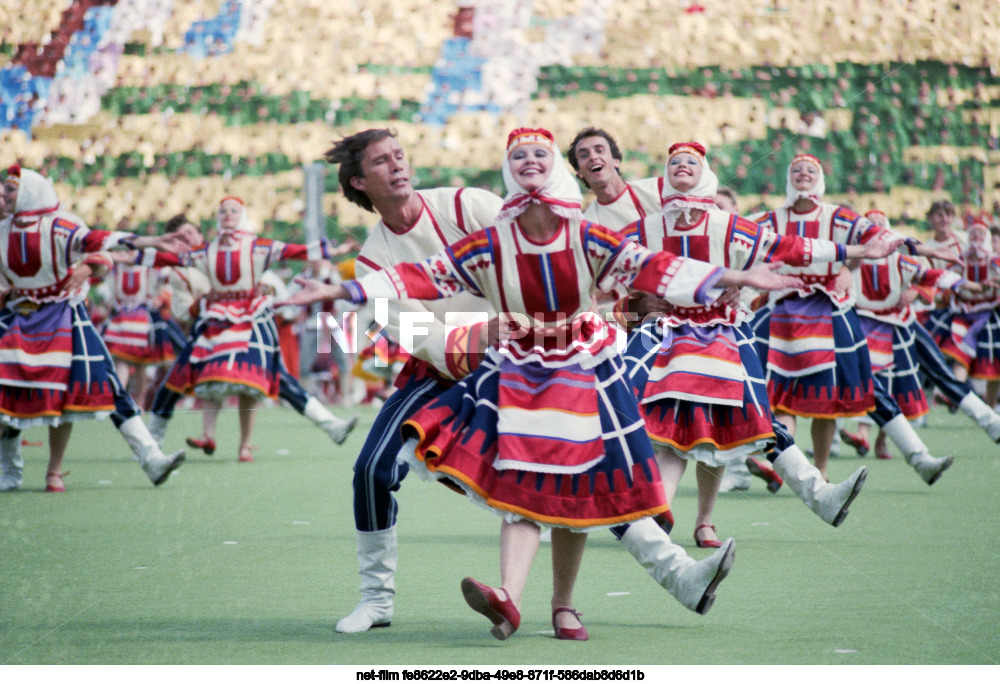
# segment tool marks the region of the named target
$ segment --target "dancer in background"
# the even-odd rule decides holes
[[[210,290],[201,300],[195,334],[179,357],[154,402],[154,420],[159,418],[156,432],[160,435],[173,410],[169,395],[193,394],[205,401],[204,434],[196,446],[215,451],[214,432],[218,414],[226,396],[238,396],[240,436],[237,459],[242,462],[253,461],[251,440],[257,404],[262,397],[277,398],[283,369],[273,317],[272,299],[261,290],[260,277],[270,264],[281,260],[327,258],[336,252],[324,241],[308,245],[298,245],[257,237],[251,231],[243,200],[227,196],[220,203],[218,211],[218,233],[211,243],[180,258],[169,255],[142,254],[143,263],[151,262],[155,265],[183,266],[199,270],[209,280]],[[357,421],[336,418],[316,400],[311,417],[309,403],[305,407],[305,415],[330,434],[336,443],[343,442]]]
[[[112,359],[83,306],[91,274],[104,275],[113,263],[106,250],[123,247],[183,248],[176,237],[139,237],[127,233],[90,230],[80,218],[62,209],[51,181],[33,171],[15,166],[9,168],[3,185],[4,205],[11,214],[0,223],[0,274],[10,286],[0,318],[0,356],[8,361],[0,366],[0,423],[7,427],[0,442],[0,489],[9,490],[21,487],[23,463],[20,453],[20,429],[48,425],[50,454],[46,475],[46,491],[65,492],[62,465],[74,421],[110,416],[153,484],[160,486],[184,460],[184,452],[164,455],[139,416],[139,409],[118,378]]]
[[[907,463],[930,485],[953,463],[953,457],[934,457],[878,381],[872,375],[871,362],[850,291],[850,269],[820,264],[792,270],[804,276],[808,286],[771,298],[767,309],[757,311],[753,324],[761,357],[767,357],[769,395],[774,413],[794,437],[797,417],[810,417],[815,464],[824,475],[836,428],[836,418],[861,416],[870,412],[905,456]],[[774,232],[827,239],[843,244],[865,244],[879,237],[883,230],[848,209],[823,201],[825,182],[821,162],[811,155],[799,154],[789,164],[785,205],[758,218],[758,223]],[[924,256],[943,256],[940,252],[910,240],[906,241],[909,251]]]

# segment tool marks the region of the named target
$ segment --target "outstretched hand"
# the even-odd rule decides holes
[[[93,268],[88,264],[81,264],[72,268],[67,276],[64,280],[61,288],[62,292],[72,293],[76,291],[89,281],[94,272]]]
[[[863,259],[881,259],[890,255],[906,242],[905,238],[897,238],[899,239],[885,240],[879,239],[871,240],[864,245]]]
[[[333,285],[317,280],[302,277],[298,277],[293,281],[302,288],[283,300],[274,303],[274,307],[289,306],[304,306],[317,302],[351,298],[347,290],[341,285]]]
[[[785,265],[779,262],[778,263],[762,264],[745,271],[728,271],[719,282],[720,285],[741,287],[746,286],[762,291],[792,289],[803,287],[805,282],[798,276],[780,274],[775,271]]]
[[[953,265],[961,265],[963,262],[961,257],[953,253],[949,247],[945,246],[934,248],[930,248],[924,245],[920,245],[917,250],[919,255],[933,259],[943,261]]]

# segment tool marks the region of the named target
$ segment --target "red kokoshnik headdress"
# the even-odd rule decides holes
[[[581,218],[582,195],[578,184],[569,171],[550,131],[540,128],[516,128],[508,135],[507,149],[503,164],[503,176],[507,192],[504,203],[497,217],[497,223],[512,220],[525,211],[532,203],[545,204],[556,214],[565,218]],[[552,169],[543,186],[535,190],[527,191],[516,182],[510,170],[509,157],[517,147],[526,144],[541,145],[549,149],[554,157]]]

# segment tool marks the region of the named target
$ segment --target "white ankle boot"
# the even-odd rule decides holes
[[[337,623],[335,631],[343,633],[358,633],[373,628],[390,626],[393,615],[394,573],[397,567],[397,540],[395,526],[386,530],[370,532],[357,531],[357,556],[360,568],[362,598],[353,611]]]
[[[687,555],[684,548],[672,542],[669,536],[649,517],[630,524],[621,541],[627,550],[646,570],[651,577],[687,608],[700,614],[706,614],[714,603],[716,587],[727,575],[732,565],[735,553],[735,540],[727,539],[713,555],[699,562]]]
[[[993,410],[974,392],[970,392],[958,403],[958,409],[974,420],[989,436],[994,442],[1000,442],[1000,416]]]
[[[773,464],[774,469],[805,505],[823,520],[835,527],[840,525],[848,515],[849,507],[860,491],[866,479],[867,471],[866,467],[860,467],[846,480],[836,485],[828,483],[818,469],[809,462],[796,444],[781,452]]]
[[[183,450],[168,457],[164,454],[141,418],[137,416],[133,416],[122,423],[119,430],[133,452],[138,458],[140,464],[152,483],[157,486],[166,481],[170,474],[184,462],[185,454]]]
[[[325,432],[336,445],[342,444],[358,422],[358,416],[356,415],[349,419],[338,418],[331,412],[315,397],[310,397],[305,405],[303,415]]]
[[[0,438],[0,491],[12,491],[21,488],[23,481],[23,459],[21,455],[21,436],[20,431],[16,431],[16,436]]]
[[[903,415],[898,415],[891,420],[882,427],[883,431],[903,453],[905,461],[915,470],[928,485],[932,485],[940,478],[941,474],[953,464],[954,456],[940,457],[932,457],[927,448],[908,421]]]

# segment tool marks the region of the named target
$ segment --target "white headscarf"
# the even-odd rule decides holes
[[[504,203],[497,217],[497,222],[512,220],[525,211],[531,203],[546,204],[556,214],[565,218],[581,218],[582,195],[577,182],[569,171],[563,157],[555,144],[553,135],[545,129],[518,128],[510,133],[502,169],[503,177],[507,191]],[[547,147],[553,154],[553,167],[544,185],[539,189],[529,192],[525,190],[514,180],[509,161],[510,155],[516,147],[525,144],[538,144]]]
[[[15,203],[13,221],[15,225],[22,227],[36,223],[42,215],[56,211],[59,207],[59,201],[51,180],[46,178],[34,171],[14,165],[7,169],[8,181],[16,179],[19,185]]]
[[[668,226],[673,226],[681,215],[689,222],[691,209],[702,209],[707,210],[716,208],[714,199],[718,191],[718,178],[708,164],[705,147],[695,142],[676,143],[669,148],[667,160],[664,167],[663,178],[664,182],[661,197],[662,210]],[[670,159],[681,153],[690,153],[698,158],[702,166],[701,176],[695,187],[687,191],[679,191],[671,185],[668,174]]]
[[[822,165],[816,157],[808,154],[799,154],[794,157],[789,165],[786,175],[786,200],[783,206],[788,207],[793,205],[798,199],[802,198],[811,200],[817,204],[821,202],[825,192],[825,177]],[[807,161],[815,165],[820,173],[814,186],[810,189],[806,191],[797,190],[793,185],[791,179],[791,166],[800,161]]]
[[[234,238],[244,234],[254,235],[256,231],[249,221],[245,204],[241,198],[234,196],[226,196],[219,202],[219,210],[226,201],[236,201],[240,206],[241,212],[235,229],[226,229],[222,227],[221,217],[217,210],[217,234],[219,237],[226,236]]]

